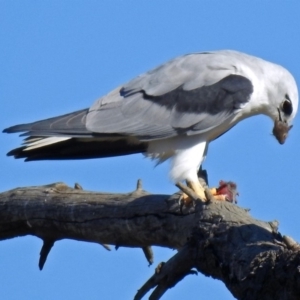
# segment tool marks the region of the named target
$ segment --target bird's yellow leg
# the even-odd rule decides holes
[[[204,190],[203,186],[201,185],[199,181],[196,182],[187,180],[187,186],[192,189],[199,198],[201,201],[205,202],[207,201]],[[190,205],[193,201],[190,196],[186,195],[188,194],[183,193],[181,199],[186,206]]]
[[[191,197],[189,196],[185,193],[183,193],[181,197],[181,201],[183,201],[184,205],[188,206],[193,203],[193,198],[194,200],[196,196],[197,197],[203,202],[214,199],[215,200],[223,201],[236,202],[235,196],[239,194],[235,191],[236,189],[236,184],[235,184],[231,182],[225,182],[221,181],[219,187],[217,188],[210,188],[208,192],[208,195],[206,196],[205,190],[201,183],[198,181],[191,181],[187,180],[186,183],[189,188],[193,190],[193,191],[196,195]]]
[[[203,202],[207,201],[205,194],[205,190],[198,180],[196,181],[188,181],[187,179],[187,186],[191,188],[198,196]]]

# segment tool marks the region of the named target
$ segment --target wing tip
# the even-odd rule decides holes
[[[14,156],[16,158],[21,158],[20,156],[23,151],[25,148],[25,146],[21,147],[20,147],[13,149],[6,154],[8,156]]]
[[[16,159],[24,159],[24,163],[25,162],[36,160],[35,156],[28,156],[27,153],[24,152],[24,149],[27,147],[20,147],[12,150],[7,153],[6,156],[10,157],[11,156],[15,158]]]
[[[11,131],[11,128],[13,127],[9,127],[4,129],[3,128],[2,133],[11,133],[14,131]]]
[[[3,132],[4,133],[10,133],[23,132],[28,130],[27,125],[25,128],[25,124],[19,124],[21,125],[16,125],[3,129],[2,133]]]

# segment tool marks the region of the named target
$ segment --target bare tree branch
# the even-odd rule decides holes
[[[189,274],[195,274],[197,270],[205,275],[222,280],[237,299],[293,299],[300,299],[300,246],[290,237],[282,237],[277,231],[277,222],[263,222],[252,218],[246,210],[230,203],[212,200],[208,204],[196,200],[195,205],[180,207],[180,193],[172,195],[152,195],[142,190],[141,182],[139,182],[136,190],[127,194],[118,194],[100,193],[84,191],[78,184],[72,189],[61,183],[38,187],[17,188],[0,194],[0,241],[18,236],[33,235],[41,238],[44,242],[40,255],[39,267],[42,269],[49,253],[55,242],[64,239],[71,239],[98,243],[109,249],[108,245],[142,248],[149,263],[153,261],[152,245],[178,249],[178,251],[168,262],[160,263],[154,274],[140,289],[134,299],[141,299],[149,290],[154,289],[150,299],[160,299],[163,294]]]

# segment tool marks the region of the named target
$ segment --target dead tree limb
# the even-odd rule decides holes
[[[134,299],[141,299],[150,289],[155,288],[149,299],[160,299],[163,294],[186,276],[198,272],[223,281],[234,296],[238,299],[281,299],[300,299],[300,246],[289,237],[282,237],[277,231],[277,222],[263,222],[252,218],[246,210],[230,203],[213,201],[206,204],[196,200],[196,205],[180,208],[179,193],[172,195],[153,195],[143,191],[140,182],[134,192],[126,194],[97,193],[84,191],[78,184],[73,190],[61,182],[47,186],[18,188],[0,194],[0,241],[18,236],[33,235],[44,240],[40,255],[39,267],[42,268],[54,243],[62,239],[71,239],[99,243],[108,249],[107,244],[126,247],[138,247],[142,248],[149,262],[153,261],[151,246],[154,245],[178,249],[177,253],[167,262],[159,264],[154,274],[140,289]]]

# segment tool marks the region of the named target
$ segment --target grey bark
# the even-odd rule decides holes
[[[44,243],[41,252],[39,267],[42,269],[49,253],[55,242],[64,239],[71,239],[99,243],[108,249],[108,245],[142,248],[149,263],[153,260],[151,245],[178,249],[177,253],[168,261],[159,264],[154,274],[139,290],[134,299],[141,299],[150,289],[155,288],[149,299],[160,299],[165,292],[188,275],[198,272],[222,280],[236,299],[284,300],[300,299],[300,247],[293,239],[278,233],[276,222],[264,222],[252,218],[247,210],[227,202],[211,201],[207,204],[197,201],[188,207],[182,207],[178,201],[180,194],[168,195],[153,195],[143,191],[140,184],[134,192],[126,194],[114,194],[85,191],[77,184],[74,189],[61,183],[46,186],[18,188],[0,194],[0,241],[18,236],[33,235],[43,239]]]

